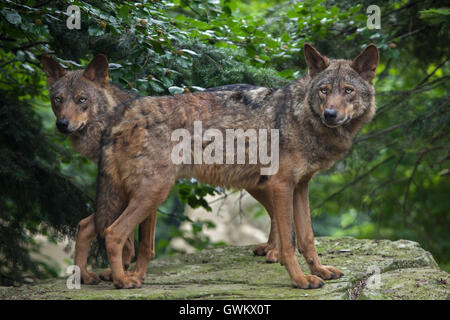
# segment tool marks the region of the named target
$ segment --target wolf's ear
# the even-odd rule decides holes
[[[92,81],[98,82],[102,85],[106,84],[109,80],[108,67],[108,61],[106,56],[102,54],[98,54],[89,64],[87,68],[85,70],[83,74],[84,77]]]
[[[351,67],[359,73],[361,77],[365,79],[366,81],[371,82],[374,77],[375,77],[379,59],[379,55],[377,47],[373,44],[369,44],[353,61]]]
[[[321,55],[314,47],[307,43],[304,46],[304,53],[306,62],[308,66],[309,73],[312,79],[316,74],[317,74],[324,70],[325,69],[329,66],[329,61],[326,57]]]
[[[44,72],[46,73],[46,77],[48,86],[50,86],[65,74],[65,69],[56,61],[50,56],[48,55],[44,55],[41,59],[41,60],[43,67]]]

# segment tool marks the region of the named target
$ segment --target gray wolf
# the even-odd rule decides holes
[[[225,187],[246,190],[265,207],[272,220],[272,228],[268,243],[258,247],[254,252],[258,254],[270,253],[286,267],[294,288],[318,288],[324,284],[323,280],[342,277],[343,273],[335,267],[322,265],[315,248],[308,199],[308,183],[316,173],[326,169],[346,154],[351,147],[353,139],[363,126],[371,120],[375,112],[375,91],[372,83],[379,60],[378,48],[371,43],[354,60],[328,59],[307,43],[304,49],[309,74],[285,87],[276,89],[239,85],[221,87],[208,91],[161,97],[140,97],[124,92],[109,83],[107,58],[101,55],[97,56],[85,70],[66,72],[48,57],[43,60],[58,128],[69,135],[77,150],[98,162],[98,185],[96,214],[85,219],[77,237],[83,242],[80,251],[84,252],[97,233],[104,237],[111,268],[110,274],[116,288],[135,288],[141,286],[149,262],[154,254],[154,239],[157,207],[164,202],[177,179],[194,177],[202,182]],[[170,134],[181,127],[193,134],[195,121],[201,121],[203,128],[225,133],[227,129],[240,130],[279,130],[279,170],[273,175],[261,175],[261,163],[228,164],[224,161],[209,163],[174,163],[171,155],[176,143]],[[125,270],[124,255],[131,233],[139,224],[139,243],[137,263],[132,271]],[[298,251],[305,257],[312,275],[305,275],[301,269],[295,254],[295,243],[290,239],[295,232]],[[97,283],[97,278],[82,265],[82,277],[85,282]],[[201,145],[202,152],[217,141],[211,139]],[[246,143],[246,158],[251,152]]]

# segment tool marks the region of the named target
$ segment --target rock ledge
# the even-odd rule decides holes
[[[156,259],[150,263],[149,270],[142,288],[130,290],[115,290],[112,283],[104,282],[96,286],[81,285],[81,289],[68,289],[64,278],[43,281],[33,285],[25,285],[17,288],[7,287],[0,287],[0,299],[230,299],[439,299],[448,300],[450,296],[448,288],[449,274],[439,268],[431,254],[420,247],[418,243],[405,240],[392,241],[386,240],[362,240],[349,237],[340,238],[318,237],[316,244],[322,263],[336,266],[346,274],[342,279],[326,281],[323,288],[312,290],[300,290],[292,287],[287,273],[284,267],[278,264],[267,264],[264,257],[257,257],[252,254],[253,246],[227,247],[204,250],[196,253],[183,255],[179,254],[165,258]],[[305,273],[310,274],[304,259],[299,256],[299,260]]]

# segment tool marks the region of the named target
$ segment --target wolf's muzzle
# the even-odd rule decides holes
[[[325,109],[324,113],[323,114],[322,120],[325,125],[331,128],[334,128],[342,125],[348,122],[349,118],[342,115],[339,115],[337,111],[334,109]]]
[[[332,109],[325,109],[324,113],[324,117],[326,122],[331,123],[335,122],[336,118],[337,118],[337,114],[336,110]]]
[[[66,119],[59,119],[56,121],[56,125],[59,131],[63,133],[68,133],[70,132],[68,128],[69,128],[69,121]]]

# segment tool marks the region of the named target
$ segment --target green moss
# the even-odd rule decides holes
[[[346,274],[341,279],[328,281],[323,288],[312,290],[304,290],[292,288],[286,269],[279,264],[267,264],[264,257],[257,257],[253,255],[251,246],[208,249],[192,254],[183,255],[179,254],[169,257],[156,259],[150,263],[146,279],[142,288],[130,290],[116,290],[111,283],[103,282],[96,286],[82,285],[80,290],[67,290],[65,279],[54,279],[17,288],[0,288],[0,297],[8,299],[195,299],[349,299],[353,298],[366,299],[423,299],[427,298],[438,299],[448,299],[448,289],[445,283],[448,279],[448,274],[438,269],[436,263],[431,255],[414,242],[403,240],[393,242],[386,240],[379,241],[354,239],[349,237],[339,238],[316,238],[317,249],[323,264],[331,264],[342,270]],[[378,289],[367,286],[367,281],[374,270],[380,274],[382,286]],[[299,256],[300,263],[305,273],[310,274],[303,258]]]
[[[444,299],[450,299],[447,282],[450,280],[448,274],[444,271],[437,270],[433,268],[417,268],[411,269],[407,268],[405,269],[399,269],[380,274],[380,285],[377,289],[375,281],[373,284],[374,288],[366,285],[362,291],[358,299],[425,299],[429,300]]]

